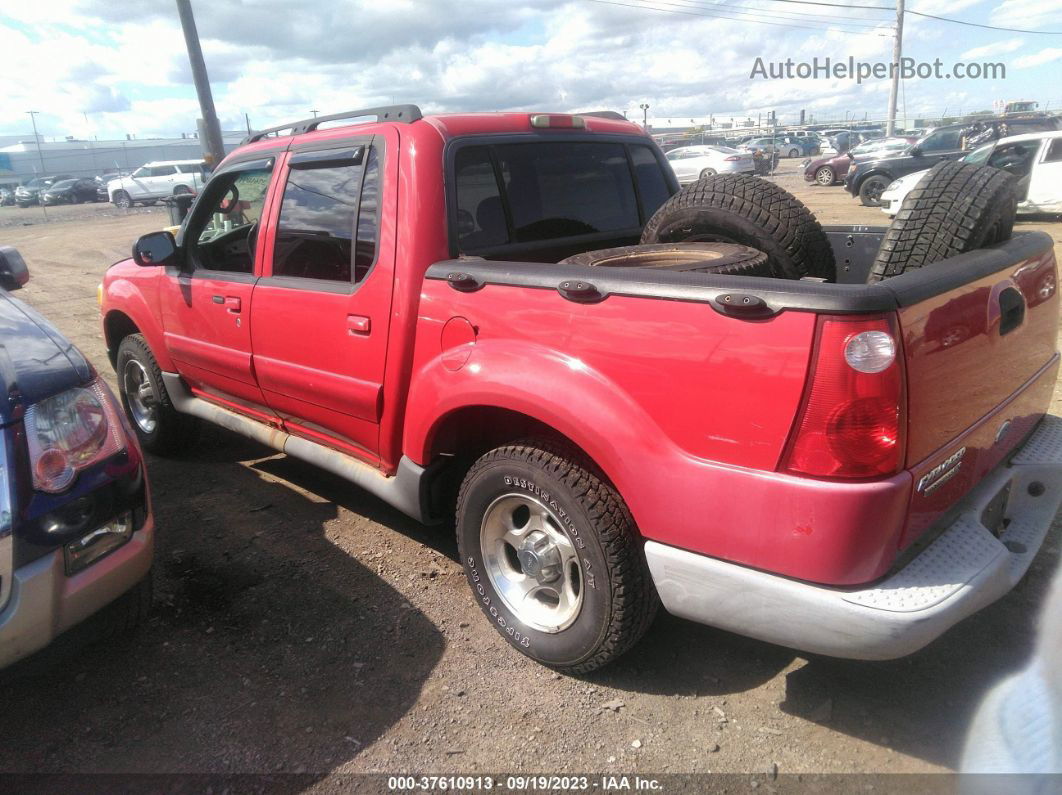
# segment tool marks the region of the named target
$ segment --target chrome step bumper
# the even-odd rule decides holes
[[[653,542],[646,542],[645,551],[651,573],[665,608],[677,616],[809,652],[854,659],[890,659],[907,655],[925,646],[955,624],[1008,593],[1024,575],[1041,546],[1062,501],[1062,418],[1047,416],[1010,463],[987,476],[960,504],[960,514],[949,527],[902,569],[872,586],[854,589],[827,587],[793,580]],[[981,521],[982,512],[1009,480],[1011,490],[1006,512],[1009,524],[998,539]]]

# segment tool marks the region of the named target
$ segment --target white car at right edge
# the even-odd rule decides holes
[[[1062,213],[1062,131],[1051,131],[1010,136],[985,144],[961,158],[961,162],[976,165],[986,165],[1005,170],[1017,177],[1016,189],[1018,196],[1017,212],[1021,214]],[[927,172],[925,170],[906,175],[889,184],[881,195],[881,210],[890,216],[894,216],[908,194]]]

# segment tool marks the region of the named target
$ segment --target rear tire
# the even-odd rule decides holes
[[[716,175],[717,171],[711,168],[706,168],[701,171],[699,177],[701,179],[705,179]]]
[[[585,252],[562,260],[559,264],[572,264],[602,267],[630,267],[720,274],[771,276],[766,253],[745,246],[722,243],[681,243],[677,244],[653,244],[628,246]]]
[[[192,193],[192,190],[188,186],[184,185],[179,185],[174,188],[173,193],[174,196],[187,195]]]
[[[157,455],[174,454],[188,447],[194,439],[197,426],[196,418],[180,413],[174,408],[164,385],[161,370],[142,334],[133,334],[124,338],[119,346],[116,361],[116,371],[122,405],[144,450]]]
[[[587,673],[612,661],[638,642],[653,620],[658,601],[631,516],[616,491],[598,477],[575,450],[547,442],[524,441],[494,449],[477,460],[463,480],[457,502],[457,536],[460,555],[473,596],[492,625],[517,650],[536,661],[570,673]]]
[[[952,161],[936,164],[909,192],[886,233],[870,271],[868,282],[875,282],[967,252],[1010,239],[1016,214],[1015,178],[1008,172],[985,166],[975,166]]]
[[[836,277],[834,254],[826,235],[812,213],[796,198],[774,183],[749,175],[726,174],[700,181],[682,189],[662,205],[646,225],[641,238],[641,243],[721,242],[736,243],[767,253],[769,275],[781,278],[798,279],[806,275],[833,281]]]
[[[788,152],[788,158],[795,158],[800,156],[801,150],[798,148],[791,148]]]

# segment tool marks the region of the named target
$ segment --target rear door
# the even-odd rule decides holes
[[[269,407],[279,415],[288,431],[334,447],[378,464],[380,416],[394,272],[394,224],[384,220],[396,216],[398,133],[386,128],[377,134],[293,146],[278,181],[277,205],[267,238],[264,275],[256,287],[251,317],[251,337],[255,373]]]
[[[197,395],[263,419],[272,417],[253,374],[249,317],[254,289],[260,270],[262,241],[258,229],[268,206],[270,180],[274,170],[273,157],[235,165],[215,175],[183,228],[179,239],[185,254],[185,268],[167,268],[165,283],[159,294],[166,347],[179,372]]]

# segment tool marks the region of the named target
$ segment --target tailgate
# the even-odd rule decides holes
[[[907,466],[914,476],[910,521],[901,545],[909,544],[1013,450],[1028,435],[1049,406],[1058,364],[1057,347],[1059,303],[1056,267],[1051,241],[1042,235],[1023,235],[995,248],[971,253],[933,266],[937,293],[922,300],[911,294],[905,302],[900,277],[895,277],[902,305],[899,314],[906,359],[908,394],[908,431]],[[948,279],[956,286],[939,290]]]

